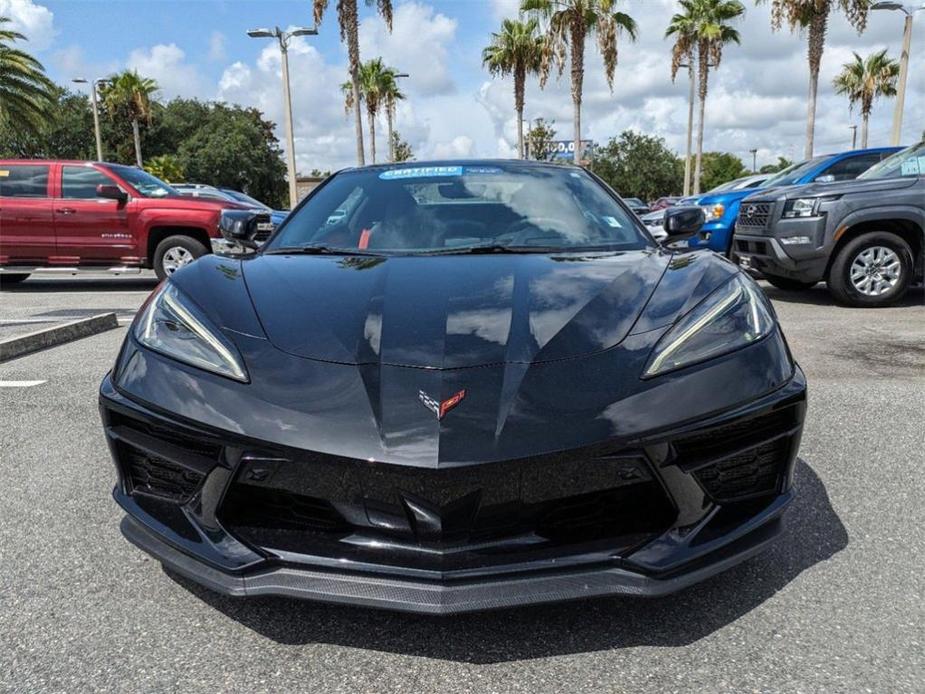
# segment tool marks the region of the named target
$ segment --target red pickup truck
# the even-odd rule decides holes
[[[33,272],[53,269],[63,272],[107,269],[116,273],[137,271],[141,268],[153,268],[160,279],[203,254],[229,247],[218,231],[218,221],[222,209],[243,208],[234,203],[182,197],[162,181],[140,169],[117,164],[75,161],[0,160],[0,283],[21,282]]]

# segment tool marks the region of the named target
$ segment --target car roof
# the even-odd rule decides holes
[[[418,161],[394,163],[373,164],[360,167],[350,167],[340,170],[345,171],[390,170],[396,169],[461,166],[468,167],[493,166],[512,166],[536,168],[581,168],[571,162],[547,162],[524,159],[496,159],[453,159]]]

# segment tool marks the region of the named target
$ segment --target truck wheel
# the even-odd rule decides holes
[[[896,302],[906,293],[912,277],[913,255],[910,246],[899,236],[886,232],[872,232],[861,235],[849,242],[839,251],[830,269],[828,281],[829,290],[838,302],[846,305],[860,307],[880,307]]]
[[[787,291],[800,291],[810,289],[818,283],[814,281],[810,282],[796,280],[783,277],[764,274],[764,278],[773,286],[779,289]]]
[[[28,273],[19,273],[15,274],[3,273],[0,276],[0,284],[4,284],[8,285],[13,284],[17,284],[27,279],[31,275]]]
[[[206,246],[190,236],[175,235],[166,238],[157,245],[153,260],[153,267],[159,280],[163,280],[181,268],[207,253]]]

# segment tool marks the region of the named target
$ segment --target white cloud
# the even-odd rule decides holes
[[[35,3],[31,0],[0,0],[0,15],[11,19],[10,28],[23,34],[28,40],[26,51],[41,51],[50,47],[57,33],[53,23],[54,15],[47,7]]]
[[[227,40],[226,36],[220,31],[213,31],[210,36],[209,41],[209,59],[215,61],[221,61],[225,60],[227,56],[227,52],[226,48]]]
[[[472,156],[473,150],[473,140],[466,136],[462,135],[454,138],[448,142],[439,142],[434,145],[432,150],[434,159],[466,158]]]
[[[383,20],[377,15],[362,21],[360,29],[360,42],[363,59],[373,56],[381,56],[387,65],[393,66],[403,72],[411,73],[411,79],[404,83],[411,92],[424,97],[452,93],[456,88],[453,68],[448,58],[448,48],[454,43],[458,21],[436,12],[433,7],[416,2],[411,2],[397,6],[393,20],[393,31],[389,32]]]
[[[135,70],[143,76],[156,80],[163,97],[168,99],[179,96],[206,99],[211,98],[210,89],[206,88],[205,82],[194,65],[187,64],[185,52],[175,44],[157,44],[148,49],[136,49],[131,52],[126,64],[128,69]]]

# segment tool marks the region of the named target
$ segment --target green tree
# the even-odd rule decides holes
[[[47,121],[37,131],[11,127],[8,123],[0,125],[0,157],[7,158],[92,159],[96,157],[92,115],[88,97],[55,87],[55,100],[48,113]]]
[[[683,185],[683,164],[680,158],[667,148],[663,139],[627,130],[596,150],[592,170],[623,197],[637,197],[643,200],[651,200],[661,196],[679,194]]]
[[[178,157],[168,154],[164,154],[150,157],[144,167],[147,172],[168,183],[179,183],[184,181],[186,176],[183,166]]]
[[[492,75],[501,77],[512,76],[514,81],[515,110],[516,114],[518,139],[518,158],[525,158],[524,140],[523,119],[526,76],[540,74],[545,50],[545,38],[538,33],[538,21],[534,17],[525,21],[520,21],[507,19],[503,20],[500,32],[492,33],[491,43],[482,51],[482,62]]]
[[[403,140],[398,132],[394,131],[391,138],[392,146],[392,157],[394,162],[399,162],[412,161],[414,158],[414,153],[409,143]]]
[[[703,156],[703,169],[702,182],[704,191],[708,191],[724,183],[746,175],[749,171],[743,162],[733,154],[718,152],[705,152]]]
[[[361,98],[360,73],[361,60],[359,48],[358,27],[358,11],[357,0],[338,0],[337,9],[341,40],[347,45],[349,71],[354,103],[360,103]],[[355,129],[357,154],[357,163],[361,166],[365,164],[362,122],[360,111],[356,109]],[[392,5],[391,0],[365,0],[368,6],[375,2],[379,12],[383,17],[389,30],[392,30]],[[312,0],[314,22],[316,26],[321,24],[330,0]]]
[[[154,95],[159,89],[155,80],[141,76],[135,71],[127,70],[111,77],[101,90],[102,100],[114,122],[121,116],[127,118],[131,123],[136,163],[138,167],[143,167],[140,130],[140,122],[150,124],[152,119]]]
[[[837,7],[841,8],[851,25],[860,33],[865,29],[871,0],[770,0],[772,28],[777,32],[786,21],[791,31],[797,30],[807,35],[808,45],[808,59],[810,76],[808,98],[805,152],[805,159],[813,158],[814,142],[814,131],[819,72],[823,53],[829,15]]]
[[[615,10],[619,0],[522,0],[521,9],[546,23],[547,37],[541,75],[541,85],[545,83],[552,60],[558,63],[560,76],[564,68],[564,59],[567,52],[570,58],[570,76],[574,118],[574,159],[577,164],[581,158],[581,108],[583,96],[585,41],[589,34],[596,35],[599,49],[603,58],[605,75],[609,88],[613,89],[613,79],[618,60],[617,35],[624,32],[634,41],[637,33],[636,23],[629,15]]]
[[[895,96],[900,67],[898,62],[888,57],[885,49],[862,58],[858,53],[854,53],[854,61],[843,65],[841,72],[832,80],[836,93],[847,95],[851,107],[859,105],[862,117],[861,140],[861,148],[868,148],[869,119],[874,101],[881,96],[891,97]]]
[[[542,161],[549,161],[552,157],[551,147],[556,135],[556,131],[553,127],[553,123],[549,122],[542,118],[537,118],[534,122],[533,126],[527,131],[526,140],[527,145],[525,155],[532,159]]]
[[[709,70],[720,65],[724,45],[731,43],[740,43],[739,33],[729,23],[745,14],[744,6],[737,0],[681,0],[682,11],[671,18],[666,36],[676,36],[672,65],[673,75],[684,56],[696,56],[698,68],[698,126],[695,165],[693,179],[693,195],[701,191],[701,178],[703,170],[703,143],[705,119],[705,105],[708,92]]]
[[[31,55],[13,46],[15,42],[28,40],[24,35],[5,26],[11,22],[10,18],[0,16],[0,127],[24,133],[34,133],[47,124],[56,96],[56,88],[45,74],[43,65]]]
[[[273,207],[282,207],[286,198],[285,168],[278,141],[273,133],[273,123],[263,120],[259,110],[221,104],[211,104],[205,121],[189,136],[184,139],[177,150],[177,158],[189,181],[241,190]]]
[[[776,164],[766,164],[760,168],[759,173],[766,174],[779,172],[793,164],[792,161],[784,157],[779,156]]]

